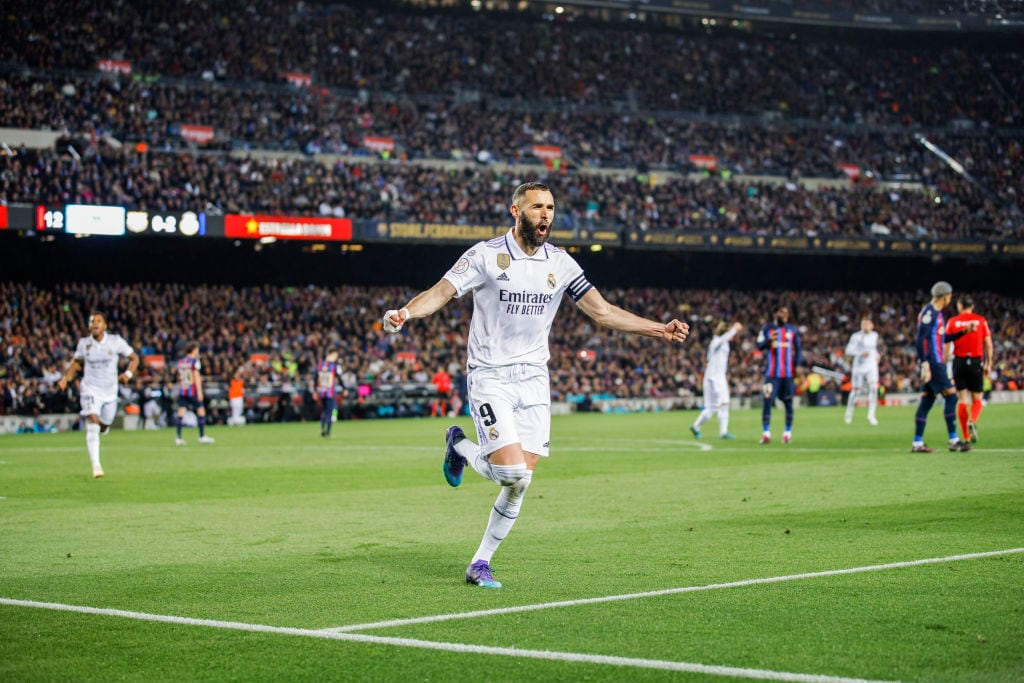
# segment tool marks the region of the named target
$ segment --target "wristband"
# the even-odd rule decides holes
[[[123,374],[127,377],[125,378],[130,380],[133,376],[133,373],[129,370],[125,370]]]

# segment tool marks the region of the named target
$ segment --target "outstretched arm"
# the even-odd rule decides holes
[[[602,326],[621,331],[643,336],[658,337],[673,342],[683,342],[689,334],[689,325],[675,319],[667,323],[662,323],[640,317],[608,302],[596,288],[591,288],[577,303],[581,310]]]
[[[455,287],[446,279],[442,278],[432,287],[418,294],[399,310],[390,310],[385,313],[382,321],[385,332],[394,333],[400,330],[406,320],[413,318],[421,318],[429,316],[439,310],[449,302],[456,294]]]

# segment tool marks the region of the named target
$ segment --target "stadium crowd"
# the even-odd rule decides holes
[[[933,15],[948,16],[971,15],[999,17],[1018,17],[1022,15],[1022,10],[1019,4],[1010,0],[951,0],[947,2],[928,0],[755,0],[751,4],[758,6],[773,4],[786,5],[805,11],[839,10],[885,14],[894,13],[910,14],[928,16]]]
[[[194,79],[145,80],[97,73],[68,75],[38,70],[11,70],[0,76],[0,88],[10,105],[0,112],[0,125],[15,128],[63,130],[80,139],[114,138],[126,142],[143,142],[155,150],[184,147],[180,124],[200,124],[212,127],[217,148],[264,149],[338,154],[365,153],[364,137],[391,137],[403,159],[454,158],[517,161],[530,156],[533,145],[558,145],[566,159],[585,169],[635,167],[687,170],[695,168],[689,155],[714,156],[721,167],[739,173],[837,177],[836,163],[856,163],[886,179],[927,177],[929,156],[917,141],[916,134],[922,131],[956,158],[991,158],[997,167],[1021,138],[993,136],[993,123],[983,120],[976,129],[927,128],[840,122],[818,123],[737,115],[699,117],[679,110],[663,111],[544,105],[536,102],[461,102],[451,97],[389,97],[386,92],[357,98],[337,91],[264,84],[217,83]]]
[[[768,36],[669,31],[630,25],[550,22],[533,15],[398,9],[393,5],[284,3],[269,0],[156,4],[125,0],[116,3],[19,0],[9,11],[0,61],[54,69],[95,69],[100,58],[126,61],[137,74],[276,83],[285,72],[315,75],[317,85],[351,92],[473,96],[592,105],[628,104],[645,111],[665,110],[749,115],[778,110],[795,117],[864,123],[913,121],[938,126],[962,116],[993,125],[1019,123],[1020,107],[1007,93],[1020,91],[1024,72],[1019,51],[982,53],[946,46],[929,49],[819,41],[790,41]]]
[[[329,7],[266,2],[154,7],[124,0],[115,10],[87,2],[69,12],[62,1],[23,4],[6,18],[12,39],[0,45],[0,89],[8,106],[0,110],[0,127],[67,130],[73,151],[62,155],[12,150],[23,158],[3,158],[1,201],[123,203],[132,208],[292,212],[474,223],[493,221],[492,189],[504,172],[488,169],[488,162],[535,163],[534,145],[558,146],[566,193],[560,194],[573,228],[601,218],[616,226],[658,230],[728,230],[782,234],[886,234],[899,237],[1019,238],[1022,230],[1020,103],[1010,95],[1021,87],[1021,52],[996,50],[980,54],[953,47],[917,48],[785,40],[753,34],[744,36],[545,22],[535,17],[404,11],[356,4]],[[345,155],[356,163],[219,158],[189,150],[180,134],[183,123],[213,127],[216,149],[280,150]],[[911,181],[928,189],[872,193],[864,188],[815,191],[793,186],[803,179],[844,177],[839,165],[855,166],[866,186],[877,180]],[[394,139],[394,163],[369,167],[358,162],[368,136]],[[959,177],[919,143],[922,134],[960,162],[981,186]],[[721,179],[733,174],[770,175],[792,185],[732,188]],[[130,76],[97,72],[99,59],[122,60],[131,64]],[[285,87],[281,74],[296,72],[316,77],[313,87]],[[436,159],[472,162],[461,176],[425,162]],[[53,32],[49,22],[73,17],[85,29]],[[713,168],[704,182],[671,177],[703,169],[711,157]]]
[[[0,413],[32,415],[77,410],[74,393],[56,391],[54,384],[70,361],[78,338],[86,334],[86,318],[92,309],[106,313],[111,331],[124,335],[144,360],[132,388],[134,401],[155,387],[167,395],[174,381],[174,364],[188,340],[199,341],[204,375],[212,382],[225,384],[241,367],[251,396],[262,387],[311,400],[315,365],[329,349],[338,349],[345,368],[344,382],[355,397],[361,384],[370,395],[385,385],[407,382],[429,384],[436,370],[445,369],[459,386],[465,364],[465,337],[470,310],[466,301],[456,300],[439,315],[420,320],[397,336],[382,333],[379,313],[413,294],[408,287],[313,286],[291,287],[188,286],[181,284],[64,284],[52,287],[6,282],[0,284]],[[551,371],[554,400],[690,397],[699,394],[706,346],[717,320],[742,321],[747,332],[735,342],[729,375],[734,395],[754,398],[760,392],[763,367],[753,337],[780,301],[788,304],[802,333],[805,353],[802,377],[815,365],[846,371],[843,349],[862,312],[870,312],[882,339],[881,384],[889,392],[915,391],[916,363],[913,340],[920,297],[903,293],[717,291],[640,288],[606,290],[605,297],[658,320],[676,316],[692,325],[691,338],[681,347],[668,347],[596,327],[578,310],[558,317],[551,336]],[[979,292],[974,296],[993,330],[996,363],[991,380],[994,389],[1020,389],[1024,384],[1024,334],[1013,298]]]
[[[332,215],[361,219],[483,224],[505,223],[510,190],[520,181],[542,178],[554,188],[564,229],[607,227],[626,230],[1018,240],[1024,237],[1024,139],[1019,92],[1024,91],[1024,52],[938,43],[930,47],[889,43],[545,19],[529,13],[462,13],[379,3],[284,3],[265,0],[171,3],[15,0],[0,19],[0,127],[62,131],[68,135],[53,151],[8,147],[0,156],[0,203],[108,203],[149,210]],[[467,309],[458,305],[424,323],[427,332],[388,338],[375,325],[381,310],[411,294],[400,287],[223,288],[176,285],[63,285],[52,290],[22,283],[0,283],[0,412],[74,409],[72,398],[51,388],[84,328],[88,308],[100,308],[143,355],[173,360],[186,339],[199,339],[207,373],[218,382],[244,366],[249,383],[308,391],[313,364],[328,346],[342,351],[349,385],[426,379],[440,366],[459,374]],[[910,335],[920,302],[910,295],[667,291],[651,289],[605,292],[652,317],[684,316],[696,330],[690,343],[673,353],[591,328],[582,315],[563,316],[552,337],[555,396],[669,396],[698,391],[704,345],[715,318],[739,319],[753,329],[779,299],[788,301],[805,332],[808,359],[830,368],[862,309],[873,312],[886,345],[882,383],[890,390],[908,389],[913,373]],[[983,307],[996,332],[998,366],[994,386],[1019,387],[1024,374],[1012,299],[985,294]],[[995,2],[791,1],[793,7],[949,14],[1002,11]],[[736,345],[732,390],[741,397],[757,394],[760,368],[748,335]],[[133,382],[137,394],[170,381],[169,369],[152,365]],[[215,140],[201,149],[181,137],[182,125],[212,126]],[[962,164],[970,179],[957,174],[921,144],[922,135]],[[395,149],[383,160],[367,148],[366,137],[391,138]],[[542,166],[534,145],[557,146],[562,158]],[[857,167],[858,184],[806,182],[846,177],[840,163]],[[310,80],[309,86],[284,85],[287,74]],[[883,187],[878,181],[909,181],[909,187]]]
[[[812,188],[800,182],[745,181],[629,172],[599,174],[555,173],[530,167],[508,168],[451,165],[446,168],[408,164],[349,163],[338,159],[332,167],[306,158],[279,159],[239,158],[223,155],[176,155],[119,154],[112,158],[77,159],[71,156],[25,150],[17,156],[0,157],[0,199],[37,204],[102,203],[158,211],[212,211],[220,213],[267,213],[277,215],[318,215],[364,219],[469,224],[500,224],[506,220],[506,198],[520,181],[541,179],[553,187],[560,204],[559,228],[570,230],[601,227],[625,231],[725,232],[760,235],[983,239],[1017,240],[1024,236],[1024,223],[1017,214],[999,214],[991,199],[966,183],[943,182],[927,193],[906,187],[880,192],[870,186]]]

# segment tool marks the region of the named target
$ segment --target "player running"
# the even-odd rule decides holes
[[[79,339],[73,359],[67,371],[56,384],[63,391],[81,369],[82,377],[79,388],[82,415],[85,420],[86,443],[94,478],[104,477],[100,459],[100,434],[107,434],[117,412],[118,382],[127,383],[134,375],[139,363],[139,358],[125,339],[119,335],[107,332],[107,323],[104,315],[94,311],[89,318],[90,336]],[[128,368],[118,374],[119,358],[128,358]]]
[[[443,473],[450,486],[460,486],[465,465],[502,487],[492,507],[484,536],[465,573],[467,583],[489,588],[500,588],[489,565],[493,555],[514,524],[539,459],[548,456],[551,420],[548,337],[563,294],[568,294],[581,310],[603,327],[673,342],[684,342],[690,330],[687,324],[674,319],[666,323],[642,318],[608,302],[587,279],[581,267],[568,253],[547,243],[555,215],[554,197],[547,185],[534,182],[520,185],[513,194],[510,212],[516,223],[506,235],[472,245],[433,287],[416,295],[402,309],[385,311],[382,328],[388,333],[398,332],[409,319],[428,317],[453,299],[472,292],[473,306],[468,345],[468,394],[478,442],[471,441],[457,425],[447,429]]]

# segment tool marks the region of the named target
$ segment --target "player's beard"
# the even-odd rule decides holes
[[[545,225],[545,231],[542,235],[539,231],[539,225],[531,222],[526,216],[520,214],[518,229],[524,242],[529,246],[535,248],[540,248],[545,244],[550,234],[550,224]]]

